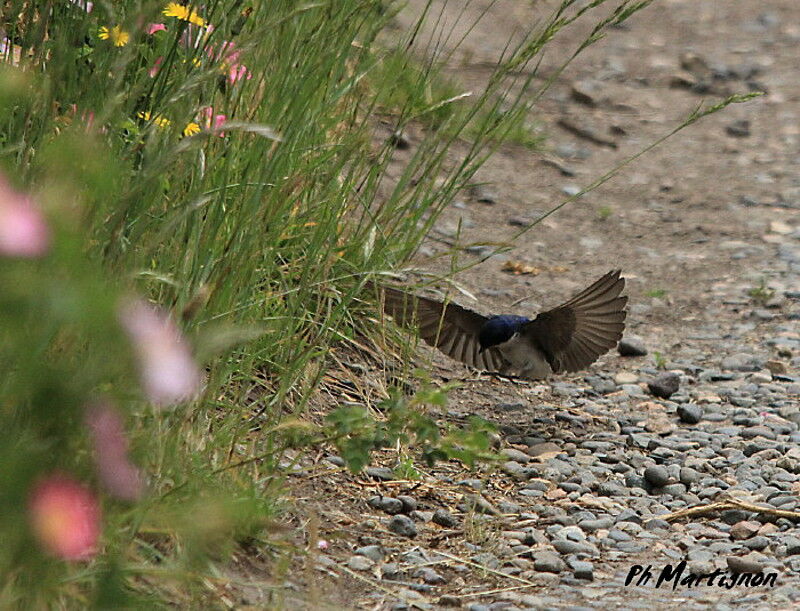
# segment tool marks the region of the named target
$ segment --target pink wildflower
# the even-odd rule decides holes
[[[99,403],[87,409],[86,420],[93,442],[95,463],[100,480],[108,491],[114,496],[123,500],[133,501],[140,497],[143,489],[143,479],[137,467],[131,463],[128,457],[128,441],[125,435],[122,418],[117,410],[107,403]]]
[[[153,66],[149,69],[148,73],[150,77],[155,77],[158,72],[163,61],[163,56],[159,56],[154,62]]]
[[[29,512],[32,529],[43,546],[49,553],[66,560],[75,560],[88,559],[95,554],[100,531],[101,510],[95,496],[84,486],[68,476],[55,472],[34,486],[29,499]]]
[[[138,300],[125,304],[120,310],[119,317],[123,327],[130,337],[138,360],[144,391],[150,401],[157,405],[163,406],[191,400],[199,393],[201,382],[201,374],[192,357],[188,346],[174,322],[163,312],[142,301]]]
[[[36,206],[30,197],[14,190],[0,174],[0,255],[13,257],[34,258],[44,255],[50,247],[50,231],[41,212]]]
[[[214,110],[213,107],[204,107],[201,111],[206,129],[216,131],[220,137],[224,137],[225,133],[221,130],[227,119],[226,115],[222,114],[214,114]]]
[[[149,23],[146,29],[146,33],[149,35],[152,35],[159,31],[167,31],[165,24],[159,23]]]
[[[235,43],[228,41],[224,41],[217,52],[212,44],[207,48],[207,52],[210,57],[216,61],[221,62],[221,70],[227,74],[229,82],[233,84],[243,79],[252,79],[252,74],[247,67],[240,63],[241,50],[236,49]]]
[[[252,74],[246,66],[239,64],[230,67],[228,71],[228,79],[231,84],[234,84],[243,79],[249,80],[252,78]]]

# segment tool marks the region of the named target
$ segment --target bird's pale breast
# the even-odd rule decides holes
[[[509,372],[524,377],[534,379],[541,379],[546,377],[553,371],[543,354],[524,337],[517,333],[508,341],[498,346],[503,356],[510,364]]]

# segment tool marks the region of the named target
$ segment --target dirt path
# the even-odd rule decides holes
[[[317,606],[344,609],[463,608],[475,611],[526,608],[709,608],[787,608],[800,600],[800,542],[792,522],[750,512],[726,513],[665,524],[657,516],[731,493],[774,508],[795,509],[799,486],[800,302],[800,36],[796,0],[697,2],[693,0],[660,0],[579,57],[547,95],[536,115],[548,137],[547,156],[509,145],[488,162],[477,178],[489,184],[496,203],[480,203],[466,193],[438,222],[433,237],[450,236],[461,221],[461,243],[508,240],[521,219],[532,219],[678,124],[702,101],[763,87],[769,95],[703,120],[623,170],[618,177],[555,214],[519,240],[513,254],[495,256],[457,278],[480,302],[463,304],[484,311],[529,313],[556,304],[613,267],[623,268],[630,298],[628,335],[640,335],[650,355],[632,359],[609,354],[585,374],[556,378],[552,383],[513,385],[473,375],[443,357],[434,355],[433,371],[440,379],[466,378],[441,418],[456,422],[473,412],[501,424],[501,445],[509,459],[499,473],[477,475],[446,464],[412,482],[349,477],[323,456],[293,483],[301,506],[317,512],[319,537],[328,542],[311,579],[291,579],[302,593],[318,580]],[[496,1],[454,58],[453,73],[468,87],[479,83],[515,28],[534,21],[540,2]],[[624,578],[635,563],[660,567],[686,558],[694,571],[726,570],[744,556],[747,569],[779,573],[776,588],[624,586]],[[413,539],[389,530],[390,512],[375,495],[412,497],[400,515],[410,514],[418,533]],[[681,388],[669,401],[650,396],[646,383],[660,373],[659,366],[678,372]],[[565,31],[550,48],[543,63],[544,74],[581,41],[584,31]],[[509,259],[543,270],[540,274],[514,275],[501,270]],[[448,247],[433,239],[421,252],[420,262]],[[467,504],[480,491],[488,505],[476,511]],[[309,532],[309,513],[297,512],[296,525]],[[474,18],[487,2],[472,3],[465,18]],[[596,134],[595,141],[576,135],[569,125]],[[397,455],[387,451],[383,464],[394,467]],[[454,21],[458,3],[451,2],[446,15]],[[437,508],[448,513],[436,523],[430,521]]]

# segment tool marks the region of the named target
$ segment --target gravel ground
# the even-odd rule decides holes
[[[539,117],[549,137],[547,155],[506,146],[483,169],[484,193],[465,193],[440,220],[432,237],[453,236],[458,222],[465,230],[462,242],[507,239],[523,219],[530,219],[674,126],[702,100],[760,87],[770,95],[710,118],[657,149],[612,181],[555,215],[526,236],[511,255],[499,255],[458,277],[480,300],[466,306],[495,313],[517,301],[516,314],[554,305],[614,266],[628,277],[628,332],[617,353],[604,356],[590,371],[537,383],[513,383],[471,373],[439,354],[422,353],[436,380],[462,379],[440,420],[457,424],[473,412],[499,424],[497,443],[506,461],[494,471],[470,472],[455,464],[440,465],[415,480],[394,480],[397,452],[385,452],[364,476],[345,474],[339,458],[322,451],[316,461],[307,460],[290,482],[300,508],[294,522],[308,535],[308,514],[318,515],[318,537],[326,542],[315,556],[314,578],[289,580],[303,592],[319,580],[314,606],[349,609],[463,608],[473,611],[560,608],[789,609],[800,603],[800,535],[793,512],[800,511],[800,183],[800,71],[795,0],[711,3],[665,0],[655,4],[578,60],[546,97]],[[534,17],[530,3],[498,2],[455,57],[452,71],[468,86],[486,77],[484,66],[504,44],[513,27]],[[712,574],[714,584],[656,583],[663,567],[684,562],[686,574]],[[581,38],[579,30],[560,38],[543,65],[545,72]],[[446,248],[435,238],[420,252],[420,264],[435,270],[428,258]],[[539,275],[503,273],[508,260],[543,270]],[[365,374],[361,365],[338,373],[342,380]],[[675,512],[714,504],[708,511],[675,516]],[[750,583],[729,583],[733,575],[751,574]],[[626,579],[637,564],[643,568],[627,586]],[[398,168],[410,153],[398,150]],[[639,580],[650,564],[651,580]]]

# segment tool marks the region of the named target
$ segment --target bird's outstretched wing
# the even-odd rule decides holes
[[[524,327],[522,333],[537,348],[542,351],[554,372],[574,372],[585,368],[610,349],[621,339],[626,315],[624,308],[627,302],[627,296],[620,296],[625,284],[625,279],[620,277],[620,270],[614,270],[606,274],[593,284],[565,303],[551,310],[541,313]]]
[[[504,371],[509,365],[496,348],[490,348],[480,352],[479,334],[481,327],[488,320],[485,316],[451,302],[446,304],[429,298],[413,295],[401,290],[389,287],[381,287],[380,291],[383,295],[383,307],[385,312],[394,318],[396,323],[407,328],[418,328],[420,337],[449,356],[477,369],[499,372]]]

